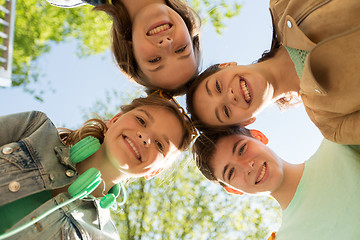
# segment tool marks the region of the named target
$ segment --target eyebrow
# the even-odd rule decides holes
[[[234,145],[232,151],[233,156],[234,154],[236,149],[241,140],[241,139],[237,141]]]
[[[241,140],[240,138],[234,145],[232,151],[233,156],[234,154],[236,149]],[[229,166],[228,163],[224,168],[223,172],[222,176],[223,174],[223,178],[226,183],[225,177],[225,174]]]
[[[151,121],[152,122],[154,122],[154,119],[152,115],[145,110],[143,109],[138,109],[138,111],[140,111],[144,113]]]
[[[212,96],[212,93],[209,87],[208,88],[208,84],[209,80],[207,80],[205,84],[206,92],[207,90],[208,95]]]
[[[216,117],[220,123],[224,123],[223,122],[220,117],[218,109],[216,107],[215,112]]]
[[[213,95],[208,85],[209,81],[208,79],[205,83],[205,87],[207,92],[209,96],[212,96]],[[222,123],[224,122],[221,120],[219,112],[217,108],[215,108],[215,115],[219,122]]]
[[[228,164],[224,167],[223,174],[223,180],[226,182],[225,178],[225,174],[229,166]]]

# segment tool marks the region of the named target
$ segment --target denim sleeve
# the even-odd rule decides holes
[[[46,114],[36,111],[30,112],[24,112],[10,115],[2,116],[0,118],[0,146],[13,142],[17,142],[24,138],[28,137],[30,135],[39,128],[42,124],[48,120]]]

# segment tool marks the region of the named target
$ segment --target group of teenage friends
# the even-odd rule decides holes
[[[360,2],[355,0],[270,0],[270,9],[273,25],[273,35],[271,47],[256,63],[242,66],[234,62],[216,64],[199,73],[200,57],[200,18],[183,0],[114,0],[110,1],[92,0],[48,0],[52,5],[60,7],[75,7],[88,4],[94,6],[94,10],[107,12],[113,22],[111,31],[112,51],[117,64],[128,77],[147,88],[148,97],[134,99],[131,104],[122,106],[121,111],[110,120],[90,119],[78,130],[56,128],[44,113],[33,111],[0,117],[0,147],[1,181],[0,210],[2,218],[0,239],[120,239],[116,229],[111,221],[108,208],[113,205],[122,190],[121,183],[128,179],[142,177],[149,179],[166,170],[177,158],[180,152],[192,145],[196,165],[207,179],[219,185],[231,194],[270,194],[282,207],[282,226],[268,239],[360,239],[360,210],[358,206],[360,174],[360,111],[360,13]],[[325,137],[316,153],[302,164],[293,164],[283,160],[266,146],[268,139],[260,131],[246,128],[264,108],[274,103],[285,109],[300,100],[304,104],[307,114]],[[186,93],[188,116],[172,97]],[[42,217],[51,208],[52,213]]]

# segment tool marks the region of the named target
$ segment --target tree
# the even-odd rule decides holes
[[[127,202],[121,210],[112,214],[122,239],[129,240],[152,239],[222,239],[266,239],[274,228],[274,222],[279,223],[279,215],[280,211],[275,201],[269,198],[251,197],[240,197],[228,195],[219,187],[205,180],[195,166],[190,156],[187,152],[175,166],[176,170],[170,175],[169,171],[164,173],[165,177],[159,177],[149,181],[138,179],[127,186],[129,197]]]
[[[14,41],[13,64],[13,87],[22,87],[25,91],[34,96],[38,100],[42,101],[42,94],[50,88],[43,87],[38,84],[39,78],[42,74],[39,68],[37,68],[37,61],[41,55],[50,51],[51,47],[54,43],[58,43],[72,39],[76,39],[78,46],[78,56],[83,57],[104,52],[109,46],[109,31],[111,23],[105,13],[92,11],[92,6],[86,6],[70,9],[65,9],[51,6],[44,0],[18,0],[16,7],[15,38]],[[232,17],[240,13],[240,5],[236,2],[230,5],[224,0],[188,0],[189,4],[197,11],[205,23],[210,21],[220,35],[225,26],[224,19]]]
[[[242,239],[253,240],[266,239],[270,236],[270,232],[278,227],[280,223],[280,209],[277,203],[269,197],[249,196],[235,196],[227,194],[218,186],[206,180],[196,167],[189,152],[184,152],[178,161],[173,164],[172,168],[166,171],[159,176],[148,181],[141,178],[127,184],[128,199],[125,205],[112,213],[112,217],[119,231],[122,240],[134,240],[181,239],[188,240],[197,239],[201,240],[210,239]],[[107,119],[116,114],[120,106],[130,102],[130,99],[140,96],[141,92],[136,93],[124,94],[115,91],[108,94],[105,101],[99,100],[95,103],[94,107],[86,112],[95,112]]]

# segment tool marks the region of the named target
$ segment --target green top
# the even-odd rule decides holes
[[[52,198],[51,191],[43,191],[17,200],[13,202],[7,204],[0,207],[1,218],[0,225],[0,233],[3,233],[14,225],[24,217],[40,206],[47,201]]]
[[[283,211],[282,225],[276,235],[276,240],[295,240],[314,239],[318,240],[341,239],[360,239],[360,207],[359,203],[360,195],[360,156],[359,147],[342,145],[331,142],[324,139],[318,150],[309,160],[305,162],[305,168],[296,192],[292,200],[287,209]]]
[[[311,51],[302,50],[285,46],[286,49],[291,59],[295,66],[296,71],[299,78],[300,80],[302,77],[302,75],[306,58],[308,54]]]

